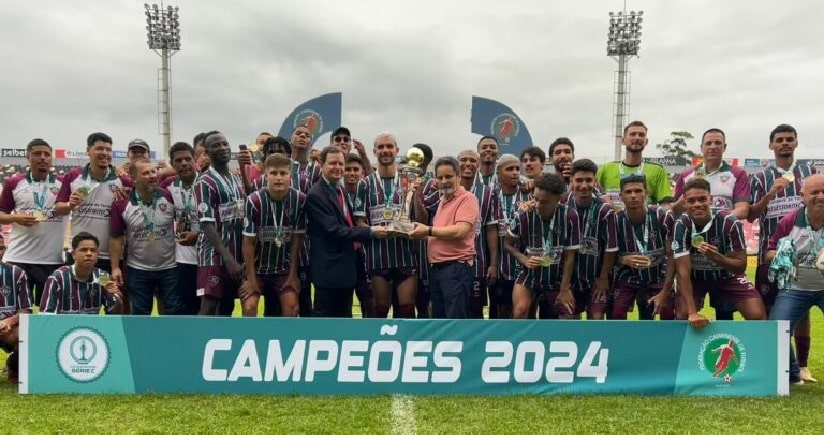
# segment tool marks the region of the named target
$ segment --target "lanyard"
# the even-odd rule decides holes
[[[584,220],[584,225],[582,234],[584,238],[588,236],[590,226],[592,221],[597,219],[597,215],[600,210],[600,203],[594,197],[587,211],[587,215]],[[569,197],[572,201],[574,207],[575,206],[577,210],[581,210],[580,209],[572,196]]]
[[[815,234],[818,233],[818,246],[814,255],[817,255],[824,247],[824,227],[818,231],[814,231],[811,226],[809,217],[806,208],[805,210],[805,220],[806,228],[809,234],[811,241],[815,241]]]
[[[543,247],[545,251],[549,250],[552,245],[552,236],[554,231],[555,223],[555,212],[552,217],[547,224],[537,211],[534,212],[535,215],[541,223]],[[535,229],[533,226],[533,232]]]
[[[635,226],[627,215],[627,218],[630,223],[630,226],[632,230],[633,236],[636,246],[642,254],[648,252],[649,240],[649,230],[652,224],[651,222],[651,218],[649,214],[649,209],[645,213],[643,228],[643,238],[639,239],[635,230]]]
[[[153,218],[156,210],[158,199],[158,192],[152,192],[151,213],[148,212],[149,209],[139,197],[135,191],[133,195],[140,209],[144,222],[144,226],[146,230],[153,230]]]
[[[276,215],[277,205],[279,202],[281,206],[280,216],[275,223],[275,231],[277,235],[281,235],[283,230],[283,219],[285,214],[286,206],[286,202],[289,198],[290,193],[288,191],[286,197],[282,200],[277,200],[269,195],[267,190],[267,196],[273,209],[271,214]]]
[[[642,161],[635,173],[635,175],[643,175],[644,166],[646,161]],[[624,164],[622,160],[619,164],[619,173],[621,176],[621,178],[623,178],[625,165]]]
[[[709,229],[714,221],[715,215],[711,213],[711,216],[709,221],[703,228],[700,232],[698,232],[694,222],[690,219],[692,227],[692,237],[701,236],[705,234]]]
[[[32,176],[30,171],[27,175],[28,182],[32,186],[33,194],[33,200],[35,205],[35,209],[42,211],[45,207],[45,201],[48,190],[52,187],[56,179],[50,174],[47,175],[45,180],[41,181],[35,181]],[[35,183],[41,186],[40,193],[38,194],[35,187]]]
[[[228,193],[230,201],[234,201],[238,199],[237,186],[234,177],[230,172],[228,175],[228,180],[225,178],[217,171],[213,168],[210,167],[209,171],[212,173],[220,189],[221,189]]]
[[[397,170],[392,183],[392,190],[384,189],[384,179],[380,175],[376,174],[375,181],[376,188],[380,193],[384,200],[383,205],[388,206],[393,204],[394,195],[398,185],[399,181],[399,174]]]
[[[186,214],[190,213],[192,209],[193,197],[193,184],[188,187],[189,188],[184,187],[182,179],[178,178],[176,181],[176,183],[179,188],[180,193],[184,211]]]

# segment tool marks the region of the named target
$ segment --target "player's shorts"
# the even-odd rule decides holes
[[[370,275],[372,277],[380,277],[388,281],[392,281],[396,283],[403,281],[412,276],[417,276],[417,272],[416,268],[410,267],[397,267],[399,268],[383,269],[375,269],[371,270]]]
[[[269,274],[265,275],[257,275],[263,285],[262,292],[265,297],[277,295],[278,296],[290,293],[298,294],[298,289],[291,286],[284,288],[283,286],[287,280],[288,275],[284,274]]]
[[[487,277],[475,277],[473,280],[473,286],[471,290],[470,305],[473,307],[482,307],[487,306]]]
[[[231,278],[222,266],[202,266],[198,268],[197,283],[197,296],[206,296],[218,299],[237,295],[240,283]]]
[[[778,294],[778,287],[776,283],[770,282],[768,278],[769,264],[762,264],[756,268],[755,282],[755,286],[761,295],[768,311],[775,303],[776,298]]]
[[[494,290],[498,304],[509,306],[513,305],[512,304],[512,295],[513,289],[515,282],[514,280],[502,280],[498,279],[494,286]]]
[[[586,305],[586,311],[589,313],[595,312],[606,313],[611,303],[612,296],[608,292],[597,299],[592,289],[589,289],[584,291],[575,293],[576,300],[579,296]]]
[[[545,307],[549,309],[549,312],[544,314],[542,318],[551,319],[580,319],[580,314],[584,312],[588,301],[579,293],[572,291],[575,298],[575,305],[573,313],[569,313],[565,308],[558,304],[557,299],[560,293],[560,289],[556,288],[541,288],[536,290],[534,288],[533,292],[540,295],[538,299],[540,301],[541,297],[545,302]]]
[[[734,306],[745,300],[755,298],[761,298],[761,295],[755,287],[744,274],[737,275],[725,280],[709,281],[693,281],[693,297],[697,308],[701,305],[706,295],[716,293],[718,300],[727,306]]]
[[[663,283],[658,283],[646,285],[635,284],[620,282],[615,282],[613,286],[613,299],[614,303],[612,311],[612,319],[617,320],[625,320],[627,317],[627,313],[632,312],[637,297],[641,292],[648,297],[652,297],[658,294],[663,288]]]

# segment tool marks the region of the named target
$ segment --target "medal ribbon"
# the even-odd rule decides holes
[[[714,221],[715,215],[711,213],[711,217],[709,221],[703,228],[699,233],[697,230],[694,221],[690,220],[691,221],[692,229],[692,237],[701,236],[705,234],[709,229]]]
[[[33,193],[33,200],[36,210],[42,211],[45,207],[45,202],[48,190],[52,187],[55,182],[55,178],[52,174],[48,174],[45,180],[41,181],[34,181],[30,171],[27,175],[27,180],[32,187]],[[42,186],[39,195],[36,190],[35,184]]]
[[[636,246],[643,255],[648,251],[649,241],[649,229],[651,226],[651,218],[648,210],[645,214],[645,217],[643,227],[643,239],[639,239],[635,230],[635,225],[630,221],[631,229],[632,227],[633,236]]]
[[[144,228],[149,231],[153,231],[153,220],[154,214],[156,210],[158,200],[159,192],[155,191],[152,194],[151,210],[151,214],[148,213],[149,208],[144,203],[137,195],[136,191],[133,191],[133,195],[140,209],[144,222]]]
[[[229,200],[237,202],[238,198],[238,189],[234,177],[230,172],[228,175],[228,180],[225,178],[217,171],[214,168],[210,167],[209,171],[212,173],[216,181],[219,186],[219,188],[229,193]]]

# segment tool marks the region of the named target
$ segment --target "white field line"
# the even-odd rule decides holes
[[[416,423],[414,398],[409,395],[394,395],[392,399],[391,414],[392,412],[392,433],[406,435],[417,433],[417,427]]]

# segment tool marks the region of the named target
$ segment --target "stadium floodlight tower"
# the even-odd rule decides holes
[[[614,110],[615,159],[620,161],[623,129],[626,124],[629,113],[630,87],[630,75],[628,64],[630,58],[638,55],[642,32],[643,11],[626,11],[626,2],[624,2],[624,10],[617,12],[609,12],[609,28],[607,44],[607,54],[618,62],[618,70],[615,75]]]
[[[170,78],[170,70],[171,56],[180,51],[180,33],[178,7],[166,6],[165,9],[162,3],[159,8],[157,4],[144,4],[147,24],[148,42],[149,48],[157,53],[161,58],[161,66],[158,79],[158,95],[159,117],[161,124],[161,133],[163,137],[163,156],[167,156],[171,145],[171,132],[172,128],[171,117]]]

